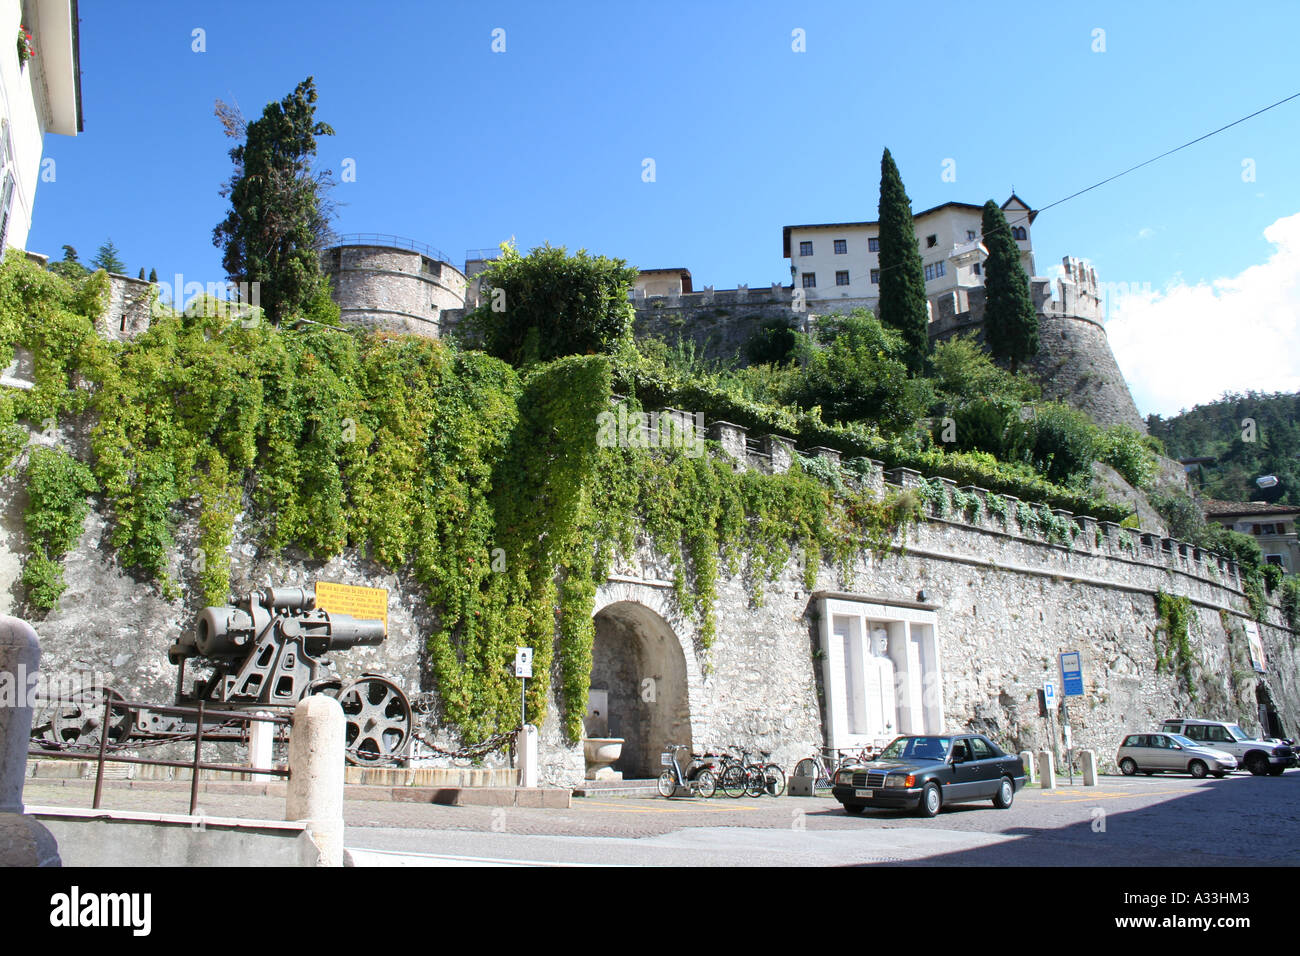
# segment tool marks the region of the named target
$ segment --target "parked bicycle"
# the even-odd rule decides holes
[[[872,748],[864,748],[857,751],[822,747],[819,751],[810,757],[801,759],[796,765],[793,775],[814,778],[814,789],[827,789],[832,788],[835,772],[848,766],[858,765],[873,759]]]
[[[679,761],[677,753],[690,750],[686,745],[669,745],[669,749],[661,755],[661,765],[670,768],[663,771],[658,780],[658,789],[661,795],[669,799],[681,790],[686,790],[693,796],[712,797],[716,791],[717,779],[711,765],[695,755],[690,755],[690,761],[684,771]]]
[[[779,796],[784,793],[786,782],[784,771],[778,765],[768,762],[769,752],[761,752],[763,759],[757,762],[750,761],[748,752],[742,750],[739,758],[723,754],[724,761],[718,783],[725,794],[734,798],[746,795],[756,797],[765,794]]]

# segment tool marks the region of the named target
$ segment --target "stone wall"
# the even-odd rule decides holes
[[[968,516],[937,511],[911,534],[904,553],[877,560],[863,553],[847,568],[823,567],[811,592],[803,583],[801,558],[793,558],[757,600],[746,569],[718,581],[717,641],[706,651],[694,620],[675,603],[667,562],[642,541],[635,554],[621,558],[598,593],[594,613],[617,618],[606,637],[627,647],[621,665],[606,668],[604,680],[636,681],[636,692],[670,711],[643,717],[656,733],[699,750],[736,747],[770,750],[787,769],[822,743],[824,711],[816,593],[841,592],[879,603],[934,608],[943,662],[942,700],[948,727],[985,729],[1011,750],[1049,745],[1044,722],[1036,716],[1036,691],[1046,679],[1057,679],[1057,654],[1080,650],[1088,695],[1071,707],[1076,746],[1096,748],[1104,763],[1111,761],[1119,737],[1176,715],[1227,717],[1258,727],[1256,689],[1261,680],[1250,668],[1241,629],[1247,607],[1234,562],[1163,536],[1057,512],[1075,525],[1068,544],[1050,542],[1017,522],[1017,501],[968,487],[982,507]],[[107,540],[109,520],[97,506],[64,566],[68,585],[59,609],[33,621],[43,646],[44,669],[52,676],[84,675],[110,683],[132,698],[167,702],[174,689],[174,669],[166,663],[166,648],[198,612],[194,514],[182,515],[172,569],[184,597],[173,600],[123,570]],[[411,574],[388,572],[352,552],[323,563],[289,552],[278,558],[260,554],[241,515],[233,544],[232,590],[327,580],[389,589],[390,636],[383,646],[334,655],[345,677],[368,671],[390,675],[412,694],[432,689],[423,643],[435,620]],[[1194,609],[1191,643],[1194,701],[1169,668],[1157,668],[1155,591],[1188,596]],[[1295,638],[1273,607],[1262,633],[1270,670],[1262,680],[1289,734],[1300,728]],[[17,570],[24,553],[21,482],[11,479],[0,488],[1,613],[23,613]],[[781,439],[751,442],[743,429],[717,422],[710,430],[736,467],[778,472],[789,466],[791,447]],[[541,730],[544,781],[572,785],[583,777],[582,750],[562,741],[554,700]],[[903,468],[884,473],[876,466],[867,484],[915,487],[922,477]],[[85,436],[75,429],[60,438],[76,446]]]
[[[146,281],[116,274],[109,274],[110,290],[108,303],[104,313],[96,323],[97,329],[107,338],[117,340],[132,339],[145,331],[150,325],[151,284]]]

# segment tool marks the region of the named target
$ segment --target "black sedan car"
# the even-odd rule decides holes
[[[859,766],[841,769],[834,775],[833,794],[850,814],[860,813],[867,807],[913,809],[926,818],[935,816],[944,804],[990,799],[996,808],[1010,808],[1016,791],[1025,785],[1026,775],[1019,758],[1008,754],[980,734],[951,735],[903,736],[894,740],[873,760]]]

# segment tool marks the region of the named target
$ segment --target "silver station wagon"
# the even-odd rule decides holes
[[[1123,774],[1131,776],[1139,772],[1150,774],[1160,772],[1188,773],[1197,778],[1203,778],[1209,773],[1219,779],[1237,768],[1237,758],[1230,753],[1205,746],[1178,734],[1164,733],[1146,733],[1126,735],[1117,753],[1116,761]]]

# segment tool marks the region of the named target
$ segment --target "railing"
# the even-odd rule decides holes
[[[491,247],[493,248],[473,249],[467,249],[465,255],[465,261],[467,262],[479,260],[483,261],[494,260],[502,257],[502,253],[499,247]]]
[[[97,766],[93,802],[93,809],[100,809],[105,763],[119,763],[191,769],[190,814],[194,815],[197,811],[199,782],[202,771],[253,773],[288,778],[288,769],[209,763],[202,760],[201,751],[205,733],[205,718],[208,723],[208,730],[215,736],[232,722],[246,724],[257,721],[288,727],[293,724],[290,717],[257,714],[253,712],[228,710],[207,711],[203,700],[195,707],[162,706],[120,699],[105,693],[102,721],[99,725],[100,737],[95,758]],[[117,755],[117,751],[180,742],[187,739],[191,734],[184,732],[140,739],[130,743],[130,728],[134,725],[133,712],[145,709],[151,714],[195,717],[194,750],[192,759],[186,761],[153,759]],[[71,751],[54,743],[53,752],[47,742],[47,747],[29,747],[28,756],[47,757],[60,753],[66,754]],[[115,724],[126,729],[110,753],[109,746]],[[42,703],[58,706],[64,701],[50,700]],[[84,758],[88,753],[75,754]]]
[[[443,252],[425,243],[405,237],[390,234],[368,233],[349,233],[338,235],[333,247],[348,245],[375,245],[406,249],[418,252],[438,261],[450,263],[451,261]]]

